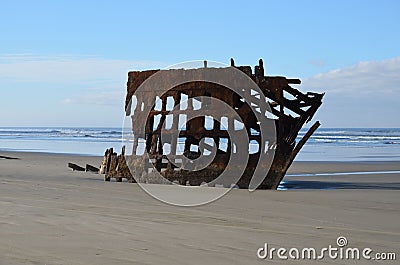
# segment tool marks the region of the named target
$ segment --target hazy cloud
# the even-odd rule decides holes
[[[67,55],[45,56],[30,54],[4,54],[0,56],[0,85],[6,86],[10,83],[20,83],[19,87],[23,89],[31,89],[32,85],[36,83],[36,89],[46,85],[57,89],[59,94],[68,94],[67,98],[60,101],[63,105],[80,104],[110,105],[121,106],[124,101],[124,94],[126,87],[127,73],[131,70],[135,70],[165,67],[165,63],[153,61],[141,61],[119,60],[98,58],[93,56],[73,56]],[[25,86],[25,82],[31,84],[31,86]],[[38,94],[43,97],[48,95],[39,93]]]
[[[334,70],[316,75],[304,81],[302,86],[310,90],[324,91],[330,93],[359,94],[360,95],[373,94],[395,94],[400,95],[400,56],[395,58],[379,61],[368,61],[360,62],[355,65],[339,69]]]
[[[355,65],[319,74],[308,79],[304,80],[301,90],[306,91],[313,91],[326,92],[321,108],[317,112],[316,119],[319,119],[325,127],[400,127],[398,116],[400,96],[400,56],[395,58],[379,61],[372,61],[360,62]]]
[[[324,67],[326,65],[325,61],[321,60],[313,60],[309,61],[310,64],[317,67]]]
[[[62,103],[65,104],[70,104],[74,103],[74,100],[70,99],[71,98],[67,98],[63,100]]]
[[[20,82],[61,83],[66,84],[88,82],[107,82],[120,80],[126,77],[128,71],[134,69],[155,68],[165,66],[165,63],[152,61],[136,61],[124,60],[106,59],[88,56],[70,56],[66,55],[48,56],[43,56],[27,54],[6,54],[0,56],[0,78],[7,81]]]
[[[124,104],[125,95],[123,91],[120,90],[116,92],[114,88],[114,91],[106,90],[102,90],[86,92],[75,95],[73,98],[67,98],[62,101],[63,104],[81,104],[88,105],[86,104],[97,105],[103,105],[120,106]]]

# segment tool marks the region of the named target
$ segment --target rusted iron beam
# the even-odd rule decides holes
[[[308,140],[312,135],[318,128],[320,126],[320,122],[318,121],[316,121],[309,129],[307,132],[297,144],[293,150],[284,167],[284,172],[286,173],[290,166],[301,149]]]
[[[72,169],[74,171],[85,171],[85,168],[82,167],[76,164],[72,163],[68,163],[68,167]]]

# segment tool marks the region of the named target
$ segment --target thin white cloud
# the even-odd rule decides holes
[[[67,98],[63,100],[62,103],[68,105],[66,104],[70,104],[74,103],[74,100],[70,98]]]
[[[310,64],[317,67],[324,67],[326,64],[324,60],[312,60],[308,62],[310,63]]]
[[[360,62],[354,65],[319,74],[304,80],[301,90],[306,91],[326,92],[321,108],[317,112],[316,117],[326,127],[399,127],[398,110],[398,103],[400,100],[400,57],[395,57],[390,59],[379,61],[370,61]]]
[[[26,89],[32,89],[24,83],[36,84],[36,87],[45,86],[53,86],[60,90],[60,94],[64,94],[68,93],[68,97],[60,101],[63,105],[80,104],[111,105],[120,106],[124,101],[124,95],[128,71],[133,70],[161,68],[166,66],[165,63],[154,61],[137,61],[123,60],[105,59],[92,56],[78,56],[66,55],[46,56],[31,54],[4,54],[0,56],[0,87],[5,86],[10,83],[20,83],[19,87],[26,87]]]
[[[153,61],[146,61],[144,60],[138,61],[107,59],[99,58],[91,56],[71,56],[67,55],[45,56],[26,54],[4,54],[0,56],[0,78],[4,80],[15,82],[64,83],[62,84],[100,82],[111,82],[120,80],[126,77],[128,71],[133,69],[154,68],[158,68],[166,65],[165,63]]]
[[[86,92],[75,95],[75,97],[62,100],[62,103],[67,105],[74,104],[81,104],[85,105],[89,104],[94,105],[102,105],[119,106],[123,106],[125,102],[125,96],[123,91],[109,90],[104,90],[98,89],[100,90],[94,91]]]
[[[302,86],[308,90],[313,90],[322,91],[330,93],[340,93],[349,95],[356,94],[362,95],[375,94],[393,94],[400,95],[400,56],[395,58],[379,61],[368,61],[360,62],[355,65],[339,69],[334,70],[316,75],[304,81]]]

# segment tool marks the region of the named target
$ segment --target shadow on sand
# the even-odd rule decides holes
[[[348,182],[344,182],[312,181],[304,181],[292,180],[294,181],[289,180],[281,183],[279,187],[280,190],[309,189],[325,190],[334,189],[368,189],[391,190],[400,190],[400,182],[386,183],[372,182],[364,183]]]

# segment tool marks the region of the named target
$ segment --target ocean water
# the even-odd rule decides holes
[[[301,161],[400,161],[400,128],[324,128],[319,128],[307,142],[300,152],[296,160]],[[299,138],[304,136],[307,130],[301,130],[299,134]]]
[[[362,128],[319,128],[309,140],[303,148],[296,159],[298,161],[400,161],[400,129]],[[119,152],[122,146],[122,128],[62,128],[2,127],[0,130],[0,150],[61,153],[88,155],[96,155],[103,156],[105,149],[112,147]],[[299,134],[299,140],[306,132],[306,130],[301,130]]]
[[[43,152],[88,155],[97,155],[102,156],[107,148],[113,147],[119,152],[122,146],[122,128],[68,128],[62,127],[58,128],[54,127],[47,128],[43,127],[0,127],[0,150],[11,151]]]

